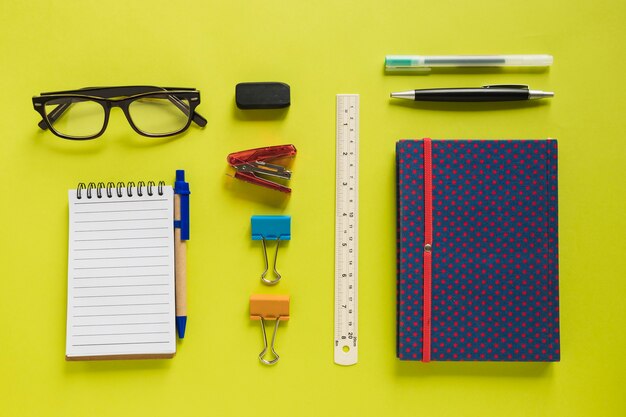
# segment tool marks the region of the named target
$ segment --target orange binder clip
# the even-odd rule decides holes
[[[250,297],[250,320],[259,320],[261,324],[264,347],[262,351],[259,355],[259,360],[266,365],[274,365],[280,358],[276,352],[274,347],[276,339],[276,335],[280,321],[285,321],[289,320],[290,295],[277,295],[255,294]],[[275,358],[268,361],[264,357],[268,349],[268,345],[265,324],[265,320],[274,320],[276,322],[270,347],[271,351]]]

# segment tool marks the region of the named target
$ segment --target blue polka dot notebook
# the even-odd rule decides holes
[[[397,357],[402,360],[439,361],[558,361],[560,357],[558,266],[557,140],[440,140],[422,139],[397,141],[398,262],[397,267]]]

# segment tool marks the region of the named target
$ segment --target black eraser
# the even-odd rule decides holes
[[[290,88],[288,84],[279,82],[248,82],[244,83],[240,83],[236,85],[236,104],[239,109],[275,109],[284,108],[290,106]]]

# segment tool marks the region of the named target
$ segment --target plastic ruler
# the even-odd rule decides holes
[[[341,365],[352,365],[357,363],[358,357],[358,224],[358,154],[359,132],[359,94],[341,94],[336,96],[336,179],[335,262],[334,363]]]

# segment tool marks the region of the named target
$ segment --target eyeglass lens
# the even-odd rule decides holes
[[[45,112],[52,126],[55,131],[66,136],[77,138],[87,138],[95,135],[101,131],[105,121],[105,109],[97,102],[86,99],[76,98],[58,98],[46,102],[45,107]],[[64,106],[59,109],[65,109],[55,121],[52,121],[49,116],[59,106]]]
[[[188,123],[190,116],[190,104],[188,99],[176,97],[177,96],[163,94],[139,98],[131,102],[129,109],[130,116],[136,128],[145,133],[156,135],[165,135],[178,132],[184,128]]]
[[[128,111],[132,122],[139,131],[150,135],[167,135],[177,133],[184,129],[190,120],[190,103],[188,99],[169,94],[156,94],[150,96],[142,97],[132,101],[129,106]],[[45,104],[45,111],[49,122],[55,131],[63,135],[75,138],[87,138],[97,135],[103,128],[105,121],[105,109],[100,103],[87,99],[70,97],[52,99]],[[56,120],[51,116],[58,107]]]

